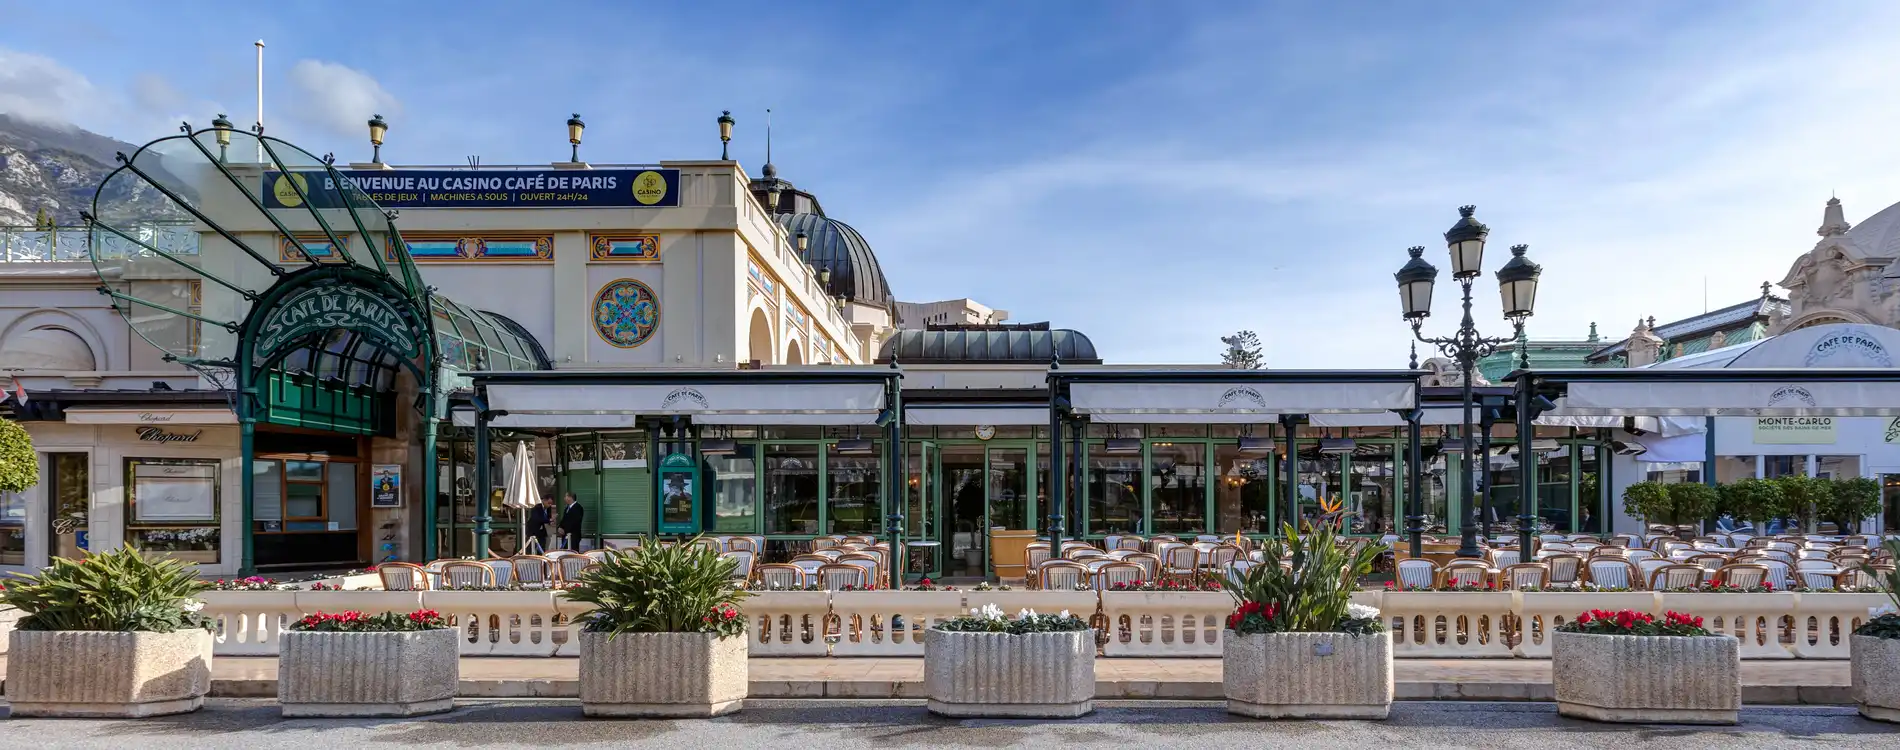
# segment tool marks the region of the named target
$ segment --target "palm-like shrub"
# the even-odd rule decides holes
[[[1881,583],[1892,602],[1892,606],[1885,611],[1871,618],[1856,630],[1855,634],[1880,638],[1900,640],[1900,570],[1885,571],[1881,576]],[[1900,558],[1900,539],[1890,539],[1885,542],[1884,546],[1895,558]]]
[[[1229,627],[1242,634],[1270,632],[1377,632],[1381,629],[1377,610],[1352,604],[1350,600],[1360,576],[1371,572],[1374,561],[1386,550],[1383,545],[1370,544],[1353,549],[1341,544],[1338,533],[1329,525],[1316,526],[1303,535],[1289,525],[1283,525],[1280,535],[1263,540],[1265,562],[1238,576],[1221,575],[1221,584],[1236,599],[1237,610],[1229,620]],[[1294,562],[1291,570],[1282,568],[1276,561],[1290,555]]]
[[[129,545],[116,550],[85,556],[79,559],[54,558],[51,565],[36,575],[15,573],[0,592],[0,602],[25,614],[15,627],[29,631],[67,631],[168,632],[209,626],[209,622],[197,612],[204,606],[195,597],[208,586],[197,579],[192,564],[166,558],[148,558]]]
[[[582,617],[586,631],[612,633],[715,633],[723,637],[743,635],[746,626],[737,603],[751,595],[743,589],[743,582],[734,578],[738,561],[723,557],[716,551],[690,542],[667,546],[648,544],[610,556],[589,567],[576,585],[562,592],[567,599],[592,605],[596,608]]]

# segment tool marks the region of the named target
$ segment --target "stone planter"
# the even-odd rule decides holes
[[[943,716],[1005,718],[1074,718],[1090,713],[1095,692],[1095,630],[1014,635],[999,633],[960,633],[931,629],[925,633],[925,677],[929,711]]]
[[[586,716],[673,718],[702,718],[737,712],[749,690],[748,639],[744,637],[721,638],[707,633],[613,633],[581,632],[580,639],[579,696]]]
[[[1739,641],[1730,636],[1682,637],[1591,635],[1559,631],[1553,637],[1552,667],[1555,695],[1560,715],[1606,722],[1641,723],[1736,724],[1741,703]]]
[[[14,717],[86,717],[130,718],[185,713],[199,709],[210,686],[213,639],[208,631],[193,629],[170,633],[73,631],[19,631],[10,632],[5,691]]]
[[[1394,694],[1391,633],[1362,634],[1301,632],[1237,635],[1228,631],[1225,636],[1222,666],[1224,690],[1229,713],[1255,718],[1386,719]]]
[[[403,717],[451,711],[459,679],[458,630],[446,628],[422,631],[366,633],[283,632],[279,665],[279,700],[283,717]]]
[[[1851,638],[1851,658],[1852,694],[1862,716],[1880,721],[1900,723],[1900,640],[1853,634]]]

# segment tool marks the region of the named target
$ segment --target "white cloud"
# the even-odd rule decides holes
[[[309,59],[297,61],[290,71],[289,77],[293,92],[290,104],[293,116],[339,136],[358,136],[364,132],[364,124],[372,114],[395,116],[401,113],[401,103],[371,75],[338,63]]]
[[[41,124],[68,125],[99,110],[101,101],[95,86],[83,75],[48,57],[0,48],[0,112]]]

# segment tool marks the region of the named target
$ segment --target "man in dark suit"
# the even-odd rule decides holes
[[[567,492],[565,498],[567,502],[560,517],[559,527],[562,534],[562,548],[570,550],[578,551],[582,530],[584,510],[578,502],[576,494],[572,492]]]
[[[527,535],[538,542],[539,549],[536,553],[545,553],[549,547],[549,526],[553,523],[555,510],[552,497],[543,497],[541,503],[530,509],[527,521]]]

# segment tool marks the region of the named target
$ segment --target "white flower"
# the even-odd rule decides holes
[[[972,616],[988,620],[1001,620],[1008,619],[1006,615],[996,604],[992,603],[980,608],[974,608],[970,611]]]
[[[1059,617],[1066,619],[1071,617],[1070,611],[1065,609],[1060,611]]]
[[[1347,604],[1347,616],[1353,619],[1377,619],[1380,615],[1380,610],[1374,607],[1353,603]]]
[[[181,605],[186,612],[195,613],[200,611],[205,607],[205,603],[200,600],[193,600]]]
[[[1026,619],[1034,616],[1037,614],[1033,609],[1025,608],[1020,610],[1017,616],[1018,619]]]

